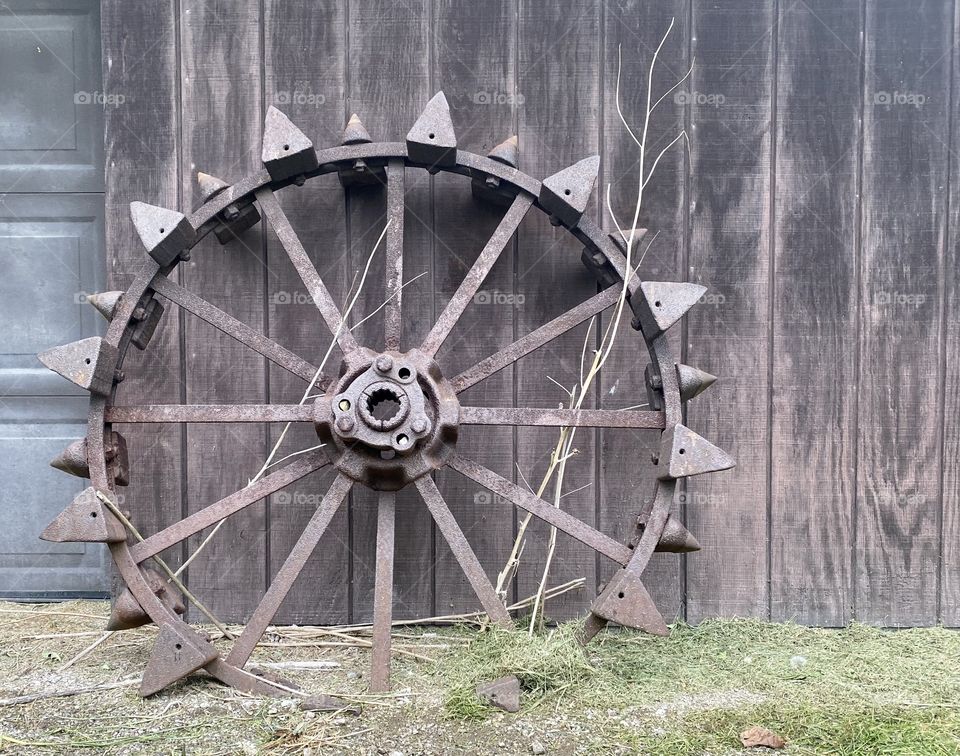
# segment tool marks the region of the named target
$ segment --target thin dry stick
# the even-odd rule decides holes
[[[0,699],[0,707],[17,705],[57,697],[67,697],[128,686],[139,682],[140,676],[127,679],[118,682],[80,688],[55,690],[22,695],[8,698]]]
[[[616,105],[618,114],[627,132],[640,149],[638,189],[630,231],[626,233],[615,217],[610,202],[610,186],[607,187],[607,206],[621,236],[626,244],[626,273],[634,273],[641,263],[634,268],[631,264],[636,227],[642,205],[643,193],[664,154],[682,138],[689,147],[686,131],[681,131],[657,156],[650,170],[646,170],[646,147],[651,115],[658,105],[691,74],[693,63],[687,73],[656,101],[652,102],[652,78],[659,54],[670,35],[675,23],[673,18],[652,58],[647,78],[646,106],[642,132],[639,138],[626,120],[620,104],[621,54],[618,46],[618,68],[616,86]],[[568,392],[571,408],[579,409],[588,393],[588,389],[611,353],[620,324],[629,288],[630,276],[625,276],[613,317],[607,325],[600,345],[588,370],[584,373],[586,342],[581,353],[580,383]],[[560,429],[556,446],[551,455],[551,460],[537,493],[540,497],[555,474],[554,505],[559,509],[566,463],[572,454],[572,445],[576,427]],[[528,514],[522,523],[507,563],[498,577],[497,589],[504,596],[507,584],[517,569],[527,526],[532,516]],[[535,629],[538,612],[542,612],[542,599],[555,551],[557,530],[551,527],[547,555],[538,591],[534,599],[530,627],[531,634]],[[588,338],[593,325],[592,320],[587,332]],[[648,251],[652,243],[652,239],[647,246]]]
[[[106,631],[91,644],[72,658],[58,668],[56,671],[61,672],[67,669],[77,662],[84,658],[97,648],[101,644],[113,635],[113,631]]]

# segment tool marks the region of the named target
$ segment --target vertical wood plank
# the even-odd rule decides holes
[[[960,311],[960,235],[957,231],[960,220],[960,206],[957,189],[960,184],[960,162],[957,158],[960,141],[956,133],[957,120],[954,112],[960,93],[960,59],[955,49],[960,36],[960,5],[956,5],[953,26],[950,115],[949,125],[950,143],[949,210],[944,265],[945,275],[943,364],[945,369],[943,407],[942,494],[940,502],[942,521],[940,544],[942,556],[941,564],[940,621],[950,627],[960,626],[960,322],[954,315]]]
[[[860,0],[780,6],[777,95],[777,139],[774,303],[771,540],[771,618],[815,625],[845,625],[851,619],[856,381],[856,308],[861,86],[860,45]]]
[[[691,88],[692,161],[689,278],[710,288],[705,300],[688,314],[687,363],[717,375],[721,381],[696,400],[688,421],[694,430],[733,455],[739,465],[732,471],[688,480],[687,526],[700,542],[703,550],[687,560],[688,620],[721,615],[766,616],[768,611],[767,514],[769,444],[768,413],[768,367],[770,343],[770,244],[772,76],[775,69],[775,4],[753,0],[735,0],[721,4],[694,0],[692,11],[692,52],[697,61]]]
[[[525,98],[519,113],[519,140],[524,157],[523,170],[541,179],[599,151],[601,100],[598,63],[601,59],[600,2],[575,4],[522,4],[519,10],[518,93]],[[540,212],[520,230],[517,259],[517,292],[525,298],[516,313],[517,334],[522,336],[596,293],[596,282],[579,260],[581,247],[565,229],[552,227]],[[515,371],[517,407],[549,407],[567,399],[547,376],[569,387],[578,381],[580,355],[586,329],[585,324],[520,361]],[[583,590],[557,598],[546,606],[546,617],[560,620],[581,613],[596,589],[596,554],[560,532],[548,584],[553,586],[581,576],[587,579]],[[567,492],[590,483],[588,487],[561,500],[565,511],[596,525],[595,431],[580,429],[575,445],[581,452],[568,463],[564,487]],[[556,430],[520,428],[517,432],[518,465],[532,486],[537,487],[557,438]],[[533,595],[539,585],[547,552],[549,527],[534,519],[517,579],[519,596]],[[586,213],[596,215],[598,193],[596,189]]]
[[[940,411],[941,388],[940,323],[942,308],[941,267],[944,253],[949,117],[947,110],[953,20],[947,3],[923,2],[906,5],[890,0],[879,0],[867,5],[862,216],[861,303],[857,494],[856,604],[858,620],[897,627],[935,622],[938,593]]]
[[[357,113],[375,141],[402,141],[433,93],[430,71],[431,27],[431,4],[426,0],[404,3],[378,1],[349,3],[348,56],[348,111]],[[427,334],[433,315],[432,227],[431,180],[424,170],[407,170],[405,176],[406,210],[404,226],[404,273],[406,281],[426,271],[426,275],[403,290],[403,349],[409,349]],[[396,553],[394,606],[396,618],[428,617],[433,611],[433,527],[430,515],[414,490],[404,490],[397,495]],[[351,499],[353,621],[367,621],[372,615],[375,564],[376,494],[358,487]],[[350,192],[348,224],[351,269],[361,271],[385,223],[385,189],[363,189]],[[380,248],[351,322],[357,322],[385,301],[384,248]],[[382,311],[357,330],[358,342],[375,349],[383,349],[384,324]]]
[[[183,208],[179,191],[177,82],[178,78],[176,3],[166,2],[133,7],[119,0],[105,0],[101,7],[101,25],[104,91],[125,96],[122,106],[105,108],[106,187],[105,235],[109,289],[127,289],[147,257],[130,219],[129,202],[138,200],[170,208]],[[149,534],[176,522],[181,513],[182,426],[117,426],[126,439],[131,461],[130,486],[119,491],[136,527]],[[179,402],[181,397],[181,359],[178,308],[165,302],[167,309],[146,352],[130,349],[123,368],[127,378],[118,390],[117,403]],[[180,564],[181,548],[173,548],[161,555],[172,565]]]
[[[516,111],[516,3],[477,3],[460,0],[444,0],[438,3],[434,63],[438,85],[449,100],[460,147],[483,155],[513,133]],[[467,177],[442,174],[435,177],[437,242],[434,260],[438,314],[458,287],[506,210],[474,199]],[[512,242],[503,252],[483,285],[440,351],[438,361],[447,376],[453,376],[513,341],[514,308],[511,300],[497,295],[513,292],[513,246]],[[443,470],[437,477],[439,489],[494,584],[513,543],[513,508],[458,474]],[[510,478],[513,474],[513,428],[462,428],[457,452],[478,461]],[[445,614],[476,610],[480,604],[444,540],[438,534],[436,576],[438,613]],[[483,406],[510,406],[513,393],[513,370],[508,368],[461,395],[463,404]],[[521,144],[521,169],[525,161]]]
[[[182,190],[186,205],[199,204],[195,178],[198,169],[231,181],[260,168],[261,103],[260,10],[257,0],[211,3],[182,0]],[[265,589],[266,551],[264,503],[259,503],[230,518],[188,570],[188,585],[213,612],[225,620],[247,618]],[[185,286],[257,330],[264,330],[264,265],[261,229],[259,225],[223,248],[210,236],[194,249],[191,261],[180,266]],[[267,400],[265,359],[194,317],[185,319],[186,400],[191,403],[260,402]],[[187,429],[187,504],[191,513],[244,486],[265,460],[266,436],[265,427],[196,425]],[[204,532],[189,540],[191,552],[203,538]]]
[[[604,4],[603,80],[604,84],[603,148],[600,192],[611,184],[611,203],[619,223],[630,226],[638,194],[640,150],[623,126],[616,109],[618,46],[622,57],[620,104],[625,117],[638,135],[642,130],[646,108],[647,80],[654,52],[674,19],[674,27],[654,70],[652,103],[680,81],[689,68],[688,7],[686,0],[658,4],[653,8],[636,0],[624,0]],[[654,479],[650,456],[660,446],[658,433],[611,429],[600,431],[599,486],[597,493],[601,529],[623,543],[633,537],[637,516],[646,497],[652,495]],[[650,243],[639,276],[652,280],[682,280],[685,230],[685,146],[680,142],[665,154],[643,195],[640,225],[650,230],[644,241],[635,241],[631,262],[635,266]],[[626,308],[613,352],[603,368],[599,389],[601,408],[617,409],[647,402],[643,371],[648,360],[642,336],[630,326],[630,308]],[[656,553],[644,574],[644,583],[667,621],[683,614],[682,555]],[[650,122],[645,174],[649,172],[655,158],[684,128],[684,103],[690,87],[687,82],[659,105]],[[604,582],[614,573],[614,565],[607,560],[599,560],[600,580]],[[602,227],[618,234],[605,205],[600,210]],[[681,339],[673,338],[672,345],[679,360]],[[601,319],[601,327],[605,327],[611,315]]]
[[[339,145],[344,122],[346,9],[341,5],[272,0],[264,5],[265,102],[283,111],[313,142],[317,149]],[[292,225],[337,303],[342,307],[347,293],[347,243],[344,192],[335,173],[312,180],[300,188],[291,186],[277,195]],[[313,553],[277,615],[277,622],[303,623],[308,622],[343,623],[349,621],[349,582],[350,562],[347,506],[340,508],[328,527],[320,547]],[[266,298],[269,333],[275,340],[319,366],[332,338],[296,271],[271,230],[267,232]],[[269,513],[270,575],[275,574],[307,524],[332,474],[326,469],[271,497]],[[307,383],[272,365],[268,379],[271,402],[297,403],[301,399]],[[294,424],[287,434],[276,458],[320,443],[310,425]],[[340,352],[335,349],[325,367],[327,375],[336,374]],[[283,426],[274,426],[270,439],[272,449]]]

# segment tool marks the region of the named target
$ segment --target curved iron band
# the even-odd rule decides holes
[[[131,322],[134,310],[156,275],[168,275],[176,267],[177,261],[162,268],[148,257],[142,271],[126,291],[104,339],[120,350],[118,367],[122,366],[132,333]],[[408,167],[427,167],[408,161],[405,143],[372,143],[318,150],[319,167],[305,176],[309,178],[330,173],[359,159],[375,163],[401,157]],[[266,169],[245,177],[208,201],[188,217],[198,233],[194,246],[217,225],[216,216],[231,204],[252,202],[256,190],[272,182]],[[641,536],[625,569],[642,573],[662,534],[676,491],[676,481],[657,481],[652,506]],[[125,583],[155,624],[188,623],[165,607],[150,589],[131,556],[128,543],[122,542],[110,545],[112,557]],[[442,170],[468,176],[475,174],[493,176],[537,198],[542,183],[516,169],[470,152],[457,150],[457,165]],[[106,397],[93,395],[88,416],[87,448],[92,486],[101,490],[115,492],[107,474],[104,447]],[[659,370],[663,386],[665,426],[669,428],[680,422],[682,418],[675,364],[670,356],[665,334],[651,342],[644,334],[653,365]],[[603,253],[623,280],[628,273],[625,257],[604,232],[586,216],[570,232],[584,244]],[[251,692],[276,693],[278,689],[263,678],[253,675],[218,658],[205,667],[206,671],[232,687]],[[588,639],[606,623],[591,613],[587,629]],[[627,291],[631,294],[639,287],[639,278],[631,272]],[[275,190],[296,183],[291,179],[271,185]],[[109,398],[112,404],[116,389],[115,383]]]

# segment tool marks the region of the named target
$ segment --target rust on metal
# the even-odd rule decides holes
[[[678,479],[732,466],[730,457],[683,425],[683,404],[712,385],[715,376],[675,361],[664,334],[700,299],[705,288],[689,282],[642,282],[628,266],[624,240],[604,234],[585,213],[596,182],[599,158],[588,158],[540,182],[518,170],[518,140],[512,136],[483,156],[459,148],[446,98],[438,92],[402,142],[373,142],[357,116],[350,117],[339,146],[321,150],[278,109],[268,109],[259,170],[231,184],[204,173],[197,177],[203,204],[190,215],[136,202],[130,212],[151,261],[126,291],[91,295],[90,301],[110,322],[106,336],[53,349],[43,355],[44,363],[91,392],[87,436],[69,446],[50,464],[93,483],[45,530],[44,538],[106,542],[125,587],[115,602],[109,629],[123,629],[153,622],[161,628],[140,691],[147,696],[199,669],[244,692],[274,695],[304,695],[246,663],[352,488],[357,483],[379,492],[370,688],[381,692],[389,686],[397,490],[414,486],[491,620],[508,626],[510,617],[432,476],[446,466],[615,562],[619,571],[593,602],[581,636],[587,642],[610,621],[662,635],[667,629],[641,578],[654,551],[694,552],[700,545],[677,517]],[[126,443],[112,425],[166,423],[280,423],[312,423],[321,448],[302,450],[256,481],[131,544],[113,513],[99,506],[130,479]],[[638,429],[660,434],[661,451],[650,467],[655,489],[639,510],[631,537],[624,543],[457,452],[460,427],[470,425]],[[239,636],[224,656],[184,620],[184,599],[167,578],[142,564],[329,464],[336,476]],[[583,261],[604,290],[451,378],[436,357],[528,213],[534,208],[568,230],[584,246]],[[645,373],[647,409],[574,409],[460,406],[459,394],[616,304],[624,290],[639,334],[638,346],[650,361]],[[316,365],[174,282],[170,276],[200,241],[212,232],[222,242],[259,221],[262,212],[343,354],[334,378],[318,374]],[[147,349],[164,310],[159,295],[311,385],[311,400],[298,404],[116,404],[115,392],[128,346]],[[358,343],[280,204],[277,193],[322,175],[337,173],[343,186],[386,191],[387,219],[384,349]],[[506,207],[502,219],[420,346],[403,345],[404,177],[413,170],[445,171],[470,179],[475,199]],[[515,679],[493,681],[477,693],[512,711],[520,689]],[[325,697],[319,708],[341,707],[344,702]],[[283,507],[274,505],[273,516],[284,517]]]

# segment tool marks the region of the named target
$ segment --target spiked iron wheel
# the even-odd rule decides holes
[[[592,605],[583,636],[588,641],[609,621],[661,635],[668,630],[640,579],[653,551],[689,551],[700,547],[669,513],[680,478],[732,467],[731,458],[681,424],[681,405],[708,386],[714,377],[673,361],[665,334],[706,291],[695,284],[641,281],[628,270],[623,248],[583,215],[598,175],[599,157],[588,158],[540,182],[517,170],[517,140],[511,137],[485,157],[459,150],[445,97],[437,93],[402,143],[373,143],[355,115],[348,123],[341,146],[320,151],[279,111],[271,107],[266,118],[261,171],[232,185],[200,173],[204,204],[190,216],[134,201],[131,216],[151,260],[127,291],[99,294],[90,300],[110,321],[106,335],[48,350],[39,357],[50,368],[91,392],[87,435],[51,463],[92,483],[42,534],[47,540],[107,542],[126,588],[116,601],[110,627],[118,629],[152,621],[162,628],[144,674],[141,693],[146,696],[201,668],[228,684],[247,691],[289,695],[274,683],[243,668],[352,485],[362,484],[379,491],[371,688],[385,690],[389,680],[395,491],[415,485],[491,620],[506,625],[510,618],[430,474],[447,465],[617,563],[621,567]],[[345,358],[338,378],[319,376],[322,395],[311,405],[115,405],[113,399],[123,360],[131,346],[147,349],[167,299],[307,382],[315,380],[317,367],[170,280],[170,274],[211,231],[223,242],[263,219],[273,228]],[[312,422],[325,447],[302,455],[254,483],[133,544],[110,505],[116,486],[127,485],[127,447],[113,423],[223,423]],[[633,539],[625,545],[460,454],[455,449],[460,424],[649,429],[662,435],[654,494],[638,514]],[[181,618],[184,602],[167,579],[146,565],[153,556],[328,464],[337,476],[241,633],[225,656]],[[583,261],[601,283],[601,292],[457,375],[446,377],[434,357],[528,212],[535,206],[585,244]],[[634,328],[640,332],[651,360],[646,373],[649,410],[498,408],[461,406],[457,395],[616,303],[625,277]],[[276,192],[335,171],[344,185],[385,184],[387,196],[385,350],[379,353],[358,344],[279,204]],[[407,169],[443,170],[471,178],[475,198],[507,207],[501,221],[421,346],[401,351],[404,174]]]

